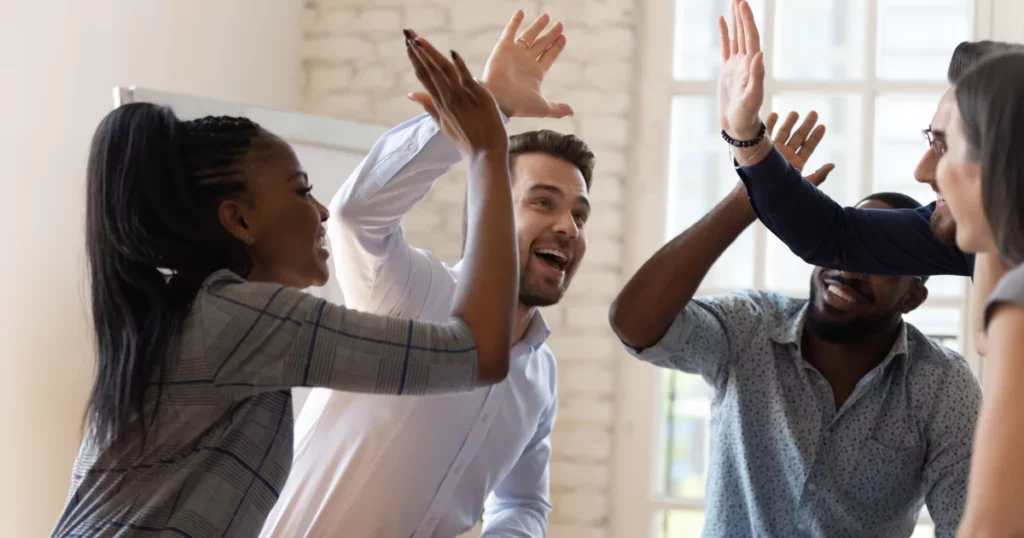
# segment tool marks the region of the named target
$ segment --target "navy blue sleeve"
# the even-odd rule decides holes
[[[917,209],[861,209],[841,206],[801,176],[800,172],[791,166],[777,149],[773,148],[765,159],[754,165],[737,169],[755,211],[761,221],[798,256],[809,264],[835,269],[876,274],[917,275],[924,276],[944,274],[970,276],[973,272],[973,256],[968,256],[955,247],[943,244],[932,233],[929,221],[935,205],[924,206]]]

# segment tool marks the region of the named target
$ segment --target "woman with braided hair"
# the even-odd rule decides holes
[[[149,104],[128,104],[109,113],[94,134],[88,166],[87,239],[98,369],[86,413],[86,433],[76,462],[67,505],[52,536],[257,536],[287,477],[292,459],[292,387],[317,387],[387,394],[418,394],[463,391],[502,380],[508,371],[511,327],[518,280],[507,151],[507,137],[494,100],[453,52],[454,64],[428,46],[414,46],[409,56],[433,99],[427,110],[471,161],[468,195],[473,197],[465,270],[447,323],[435,324],[371,315],[328,303],[298,290],[327,282],[328,272],[324,225],[328,210],[313,197],[305,174],[288,144],[245,118],[212,117],[182,122],[167,108]]]

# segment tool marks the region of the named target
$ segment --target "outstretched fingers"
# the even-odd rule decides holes
[[[529,48],[534,44],[540,34],[548,24],[551,18],[545,13],[543,13],[534,20],[531,24],[519,37],[516,41],[524,43]]]
[[[748,2],[744,0],[740,5],[742,34],[745,40],[745,44],[741,45],[747,53],[753,55],[760,52],[760,38],[754,15],[751,7]]]
[[[546,50],[563,34],[564,28],[563,24],[560,22],[556,22],[555,24],[534,41],[531,45],[531,51],[535,50],[539,53]]]
[[[723,62],[727,61],[731,55],[731,46],[728,26],[724,16],[720,16],[718,20],[721,45],[721,53]]]
[[[512,43],[515,39],[521,24],[524,19],[525,15],[522,10],[517,10],[513,15],[510,21],[504,29],[500,39],[507,42]]]
[[[563,35],[559,35],[549,47],[540,54],[537,60],[546,73],[549,70],[565,48],[567,43],[567,38]]]

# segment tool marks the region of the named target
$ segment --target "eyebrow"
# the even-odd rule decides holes
[[[535,184],[528,189],[529,192],[540,191],[551,192],[549,193],[555,194],[561,197],[565,196],[564,192],[556,186],[545,184]],[[588,199],[583,196],[578,196],[576,201],[586,206],[589,212],[591,205]]]

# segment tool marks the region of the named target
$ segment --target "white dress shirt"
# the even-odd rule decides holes
[[[524,336],[511,350],[510,373],[504,382],[467,393],[421,397],[367,395],[314,389],[296,423],[295,458],[289,479],[263,530],[262,537],[307,537],[350,536],[385,538],[451,538],[471,529],[484,514],[484,536],[538,538],[546,535],[549,492],[550,437],[557,408],[555,359],[544,342],[550,331],[538,312]],[[401,218],[428,193],[434,182],[461,158],[458,150],[427,115],[404,123],[384,135],[334,198],[328,236],[337,253],[336,268],[348,306],[364,311],[439,322],[448,318],[460,266],[448,267],[427,251],[411,248],[404,239]]]

